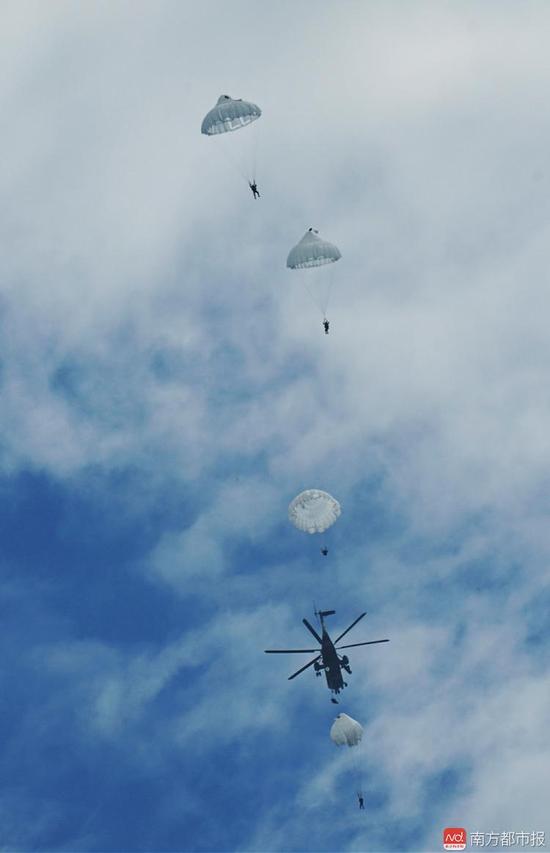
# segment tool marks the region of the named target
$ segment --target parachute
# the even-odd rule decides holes
[[[256,133],[245,132],[244,137],[237,133],[237,139],[227,139],[234,136],[233,132],[243,129],[255,122],[262,114],[260,107],[253,103],[239,99],[234,99],[227,95],[221,95],[216,104],[204,117],[201,127],[201,133],[207,136],[221,136],[226,138],[220,145],[236,169],[249,184],[256,183],[256,154],[257,140]]]
[[[317,231],[311,228],[304,235],[300,241],[291,249],[287,258],[287,267],[291,269],[302,269],[320,266],[335,262],[341,258],[341,254],[338,248],[333,244],[320,238]]]
[[[311,489],[302,492],[291,501],[288,510],[289,519],[295,527],[310,534],[323,532],[331,526],[341,514],[340,504],[329,493],[319,490]]]
[[[210,136],[235,131],[250,124],[261,116],[261,110],[256,104],[238,99],[233,99],[227,95],[221,95],[218,99],[216,106],[207,113],[201,125],[201,133]]]
[[[341,258],[341,254],[337,246],[319,237],[316,229],[310,228],[296,245],[290,251],[287,258],[287,268],[295,270],[305,270],[325,266],[336,262]],[[313,301],[319,308],[324,316],[326,315],[332,284],[332,271],[322,271],[308,283],[307,279],[310,274],[306,274],[303,280]]]
[[[340,713],[335,719],[330,731],[330,736],[333,742],[338,746],[348,745],[348,747],[357,746],[360,742],[362,738],[363,730],[362,726],[355,720],[344,713]]]
[[[330,736],[332,741],[338,746],[358,747],[362,739],[363,729],[359,722],[358,722],[344,713],[340,713],[336,717],[330,730]],[[364,810],[364,798],[362,788],[362,778],[363,774],[362,763],[362,750],[355,749],[352,754],[351,762],[354,768],[354,775],[356,779],[357,787],[357,795],[360,809]]]

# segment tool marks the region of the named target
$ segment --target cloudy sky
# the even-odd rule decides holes
[[[460,825],[470,832],[545,831],[549,843],[550,500],[549,169],[550,7],[543,2],[253,2],[3,0],[0,33],[0,289],[0,593],[2,604],[0,850],[23,851],[440,851],[443,827]],[[349,641],[390,637],[390,644],[351,651],[352,674],[340,708],[364,724],[364,741],[357,753],[338,751],[327,736],[336,710],[323,683],[310,671],[288,683],[302,657],[265,657],[263,648],[311,646],[301,618],[313,619],[313,605],[337,610],[329,625],[339,634],[363,609],[369,613]],[[223,92],[259,103],[257,178],[262,198],[256,202],[220,140],[200,136],[201,119]],[[285,269],[286,254],[310,225],[339,246],[326,337],[301,275]],[[324,559],[315,540],[288,525],[287,504],[303,488],[325,488],[343,505]],[[357,810],[357,787],[364,791],[366,811]]]

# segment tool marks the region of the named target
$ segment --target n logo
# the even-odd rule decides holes
[[[465,828],[449,827],[444,829],[443,834],[443,845],[445,850],[464,850],[466,847],[467,834]]]

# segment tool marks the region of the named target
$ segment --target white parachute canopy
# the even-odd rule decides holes
[[[252,123],[261,116],[261,110],[256,104],[239,99],[234,99],[227,95],[221,95],[216,104],[206,115],[201,126],[201,132],[209,136],[226,133],[240,129]]]
[[[355,720],[344,713],[340,713],[335,719],[330,731],[330,736],[333,742],[338,746],[346,745],[350,747],[358,745],[362,739],[363,729],[361,725]]]
[[[287,267],[291,269],[301,269],[315,267],[335,262],[341,258],[341,254],[338,248],[333,244],[320,238],[317,231],[310,228],[301,239],[290,251],[287,258]]]
[[[310,489],[301,493],[292,500],[288,509],[289,520],[300,530],[310,533],[322,533],[332,525],[342,513],[339,503],[328,493],[320,490]]]

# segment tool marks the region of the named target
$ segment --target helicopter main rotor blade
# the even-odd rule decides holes
[[[321,655],[319,655],[314,659],[312,660],[307,664],[297,671],[292,675],[288,678],[288,680],[292,680],[293,679],[315,663],[320,659]]]
[[[321,638],[315,630],[308,621],[304,617],[303,622],[303,623],[310,632],[316,639],[320,644],[322,647],[322,640]]]
[[[389,639],[382,639],[384,640],[370,641],[353,644],[336,647],[338,649],[345,649],[360,646],[389,642]]]
[[[353,622],[351,624],[334,642],[335,646],[366,614],[366,612],[364,612]]]
[[[318,649],[290,649],[286,650],[264,650],[265,653],[315,653],[321,651]]]

